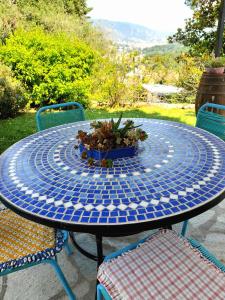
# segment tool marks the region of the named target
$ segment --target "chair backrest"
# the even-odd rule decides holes
[[[80,103],[74,102],[69,102],[65,103],[46,106],[39,109],[36,114],[36,119],[37,127],[38,131],[39,131],[52,127],[64,124],[85,120],[84,111],[83,107]]]
[[[199,110],[197,116],[196,127],[198,127],[208,131],[214,134],[224,140],[225,140],[225,116],[219,114],[214,112],[216,110],[225,110],[225,106],[223,105],[216,104],[212,103],[205,103]]]

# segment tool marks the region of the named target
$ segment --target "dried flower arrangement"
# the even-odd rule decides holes
[[[95,121],[90,124],[90,127],[94,129],[93,132],[89,133],[81,130],[78,133],[77,138],[80,146],[81,156],[84,159],[88,159],[89,165],[94,165],[96,157],[92,157],[93,151],[99,151],[97,152],[104,155],[99,156],[99,160],[101,160],[101,167],[112,167],[112,159],[105,159],[111,152],[115,150],[121,151],[122,149],[135,150],[137,146],[138,141],[144,141],[148,137],[147,133],[143,130],[139,128],[142,125],[135,126],[133,120],[126,120],[121,127],[122,113],[116,123],[112,118],[110,121]]]

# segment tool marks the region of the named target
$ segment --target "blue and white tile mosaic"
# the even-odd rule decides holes
[[[90,127],[87,121],[60,126],[40,132],[24,139],[9,148],[0,158],[0,196],[17,207],[32,214],[45,218],[67,223],[81,224],[123,224],[148,221],[163,218],[191,210],[212,200],[225,189],[225,143],[216,137],[200,129],[173,122],[148,119],[135,119],[135,124],[143,124],[143,129],[150,135],[146,142],[140,143],[135,157],[114,160],[114,168],[89,167],[86,161],[81,159],[78,151],[74,149],[76,132],[80,129],[88,131]]]

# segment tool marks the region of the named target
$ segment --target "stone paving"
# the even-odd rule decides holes
[[[67,299],[65,293],[50,266],[42,264],[38,266],[14,273],[4,277],[0,277],[0,300],[63,300]],[[222,261],[225,262],[225,201],[214,208],[197,217],[193,218],[190,222],[189,230],[188,234],[201,242]],[[94,300],[96,277],[96,263],[85,257],[75,250],[73,255],[68,257],[64,251],[58,255],[60,265],[74,292],[76,293],[78,300]],[[146,232],[135,236],[123,238],[104,238],[104,249],[105,253],[109,253],[141,238],[149,234]],[[77,241],[90,251],[95,252],[95,242],[93,236],[86,234],[77,234]],[[173,228],[179,231],[180,223]]]

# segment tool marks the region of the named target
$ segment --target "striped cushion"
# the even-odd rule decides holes
[[[98,280],[105,287],[112,299],[133,299],[174,300],[178,299],[181,300],[185,299],[204,300],[214,299],[219,300],[225,299],[225,274],[211,262],[202,256],[201,252],[191,246],[189,242],[185,239],[180,237],[174,232],[170,230],[162,230],[153,235],[145,242],[135,249],[124,254],[101,265],[98,272]]]
[[[0,272],[9,269],[21,266],[28,262],[34,262],[49,258],[55,256],[55,253],[61,251],[63,244],[63,234],[60,232],[55,233],[54,229],[32,222],[19,216],[15,214],[10,210],[4,209],[0,211]]]

